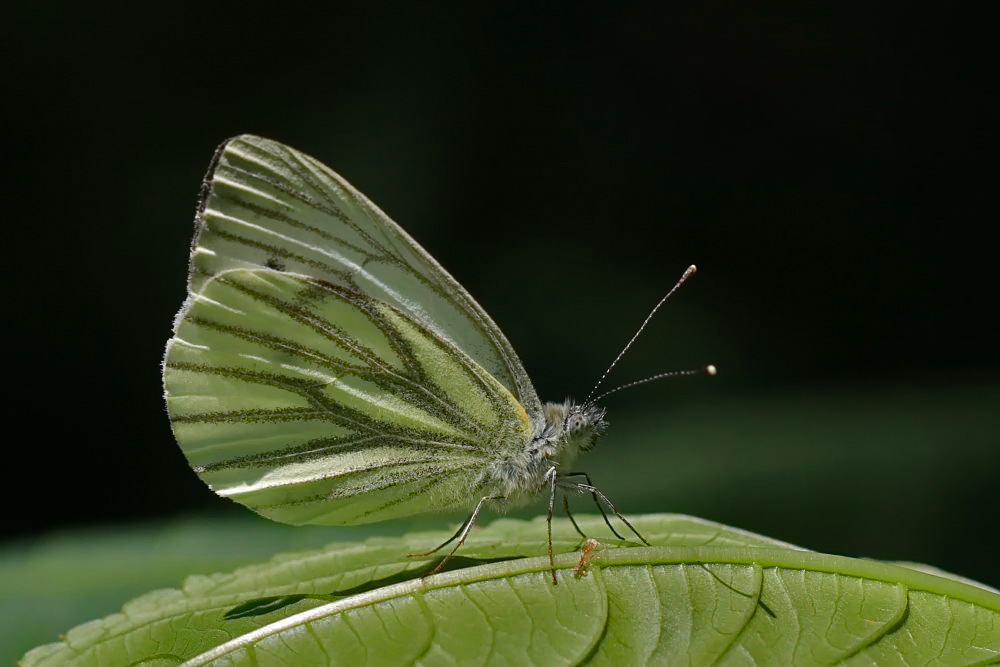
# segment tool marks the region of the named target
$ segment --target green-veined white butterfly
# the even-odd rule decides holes
[[[191,255],[188,297],[177,316],[164,361],[165,396],[174,434],[194,470],[216,492],[275,520],[293,524],[348,524],[373,522],[435,510],[468,509],[473,512],[452,539],[458,549],[486,501],[497,500],[513,506],[549,488],[549,553],[551,558],[551,516],[556,488],[583,490],[600,498],[642,539],[591,483],[576,483],[569,467],[579,452],[591,449],[605,427],[604,410],[592,401],[542,404],[510,343],[479,304],[432,257],[370,201],[325,165],[278,142],[242,135],[223,144],[215,154],[202,188]]]

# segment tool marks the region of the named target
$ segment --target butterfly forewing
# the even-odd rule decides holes
[[[398,309],[426,329],[465,352],[508,389],[532,416],[540,413],[540,404],[532,385],[510,343],[488,315],[454,279],[404,231],[338,175],[314,159],[277,142],[246,135],[229,141],[218,150],[204,187],[198,220],[199,227],[192,249],[190,292],[196,295],[211,277],[229,269],[266,267],[307,276],[350,289]]]
[[[466,507],[476,499],[484,463],[513,447],[522,447],[531,437],[531,421],[516,398],[482,366],[451,343],[395,307],[356,290],[303,275],[268,269],[227,269],[200,283],[177,319],[175,335],[168,345],[164,374],[169,410],[176,437],[192,466],[214,490],[274,519],[290,523],[362,523],[436,509]]]

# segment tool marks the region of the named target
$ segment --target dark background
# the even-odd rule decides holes
[[[6,353],[15,363],[9,390],[17,397],[6,438],[5,529],[22,541],[74,526],[163,519],[197,511],[247,515],[204,489],[172,441],[161,398],[159,363],[175,311],[181,305],[196,193],[214,147],[229,136],[248,131],[287,142],[334,167],[404,226],[482,302],[517,348],[544,398],[582,397],[651,307],[691,262],[701,271],[664,309],[614,376],[616,381],[714,362],[720,377],[670,380],[609,398],[613,429],[584,466],[627,511],[674,511],[704,516],[826,552],[928,562],[997,585],[1000,367],[995,323],[997,250],[993,131],[984,19],[940,4],[931,10],[844,4],[633,4],[517,10],[490,3],[330,7],[326,14],[307,14],[279,4],[174,4],[152,13],[132,13],[76,3],[21,3],[9,39],[16,51],[6,106],[16,114],[3,139],[9,200],[6,242]]]

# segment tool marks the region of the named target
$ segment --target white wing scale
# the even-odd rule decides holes
[[[508,340],[484,310],[422,247],[364,196],[334,172],[312,158],[274,141],[246,135],[227,141],[217,152],[204,186],[192,256],[190,291],[195,295],[210,277],[231,268],[275,267],[353,289],[395,307],[469,355],[509,389],[531,416],[540,414],[540,402],[526,372]]]
[[[232,498],[269,517],[289,523],[355,523],[375,521],[436,509],[468,507],[484,481],[484,466],[531,439],[532,422],[509,391],[475,361],[395,308],[353,291],[304,276],[265,269],[234,269],[215,275],[185,307],[168,350],[164,371],[169,411],[176,436],[192,466],[218,493]]]
[[[218,149],[203,186],[192,249],[188,299],[175,320],[175,335],[168,344],[163,373],[168,407],[177,440],[194,469],[214,489],[274,519],[290,523],[355,523],[375,521],[436,509],[470,507],[489,484],[488,471],[522,454],[542,411],[536,393],[507,339],[470,295],[395,223],[335,173],[312,158],[271,140],[241,135]]]

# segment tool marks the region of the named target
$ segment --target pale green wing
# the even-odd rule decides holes
[[[342,524],[372,522],[437,509],[467,507],[482,495],[484,464],[532,438],[531,421],[518,400],[483,367],[448,341],[397,309],[362,293],[304,276],[265,269],[224,271],[201,285],[177,318],[175,335],[168,344],[164,372],[168,409],[176,438],[192,466],[213,489],[273,519],[288,523]]]
[[[244,134],[225,143],[217,152],[205,182],[196,223],[198,228],[192,247],[190,293],[198,293],[209,278],[228,269],[270,267],[315,278],[360,292],[393,306],[469,355],[501,382],[533,416],[540,413],[539,399],[511,344],[481,306],[443,268],[400,227],[336,173],[314,159],[277,142]]]

